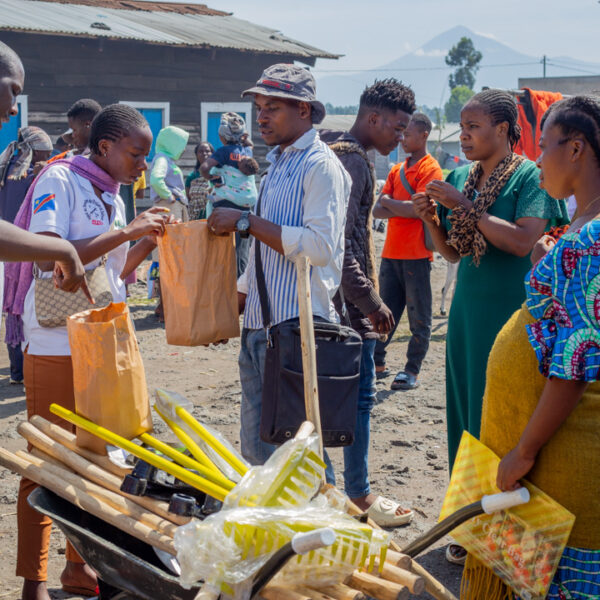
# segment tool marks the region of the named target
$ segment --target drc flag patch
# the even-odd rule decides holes
[[[33,215],[46,210],[56,210],[55,201],[55,194],[45,194],[34,200],[33,207]]]

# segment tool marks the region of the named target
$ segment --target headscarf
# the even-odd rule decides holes
[[[237,144],[241,143],[242,136],[246,133],[246,125],[242,116],[234,112],[226,112],[221,115],[220,125],[218,132],[227,142]]]
[[[33,266],[31,262],[14,262],[5,265],[5,277],[4,312],[15,315],[22,315],[24,308],[24,300],[33,279]],[[38,176],[39,177],[49,169],[53,168],[57,165],[62,165],[77,174],[87,179],[94,185],[104,192],[110,193],[114,195],[118,194],[120,185],[105,171],[88,158],[81,156],[75,156],[70,158],[58,160],[44,167]],[[30,225],[32,213],[32,202],[35,185],[35,181],[30,187],[13,224],[28,231]],[[22,332],[18,333],[22,338]]]
[[[0,156],[0,187],[4,186],[6,179],[15,180],[19,180],[26,177],[31,163],[34,151],[52,151],[53,147],[51,140],[47,133],[38,127],[32,126],[20,128],[18,136],[18,140],[10,143]],[[16,150],[18,153],[15,161],[11,164],[11,160]]]
[[[511,153],[502,160],[492,172],[474,201],[472,207],[468,210],[461,206],[455,207],[449,217],[452,227],[448,234],[447,244],[455,248],[461,257],[473,255],[473,265],[478,266],[481,258],[487,249],[487,242],[478,227],[479,221],[497,199],[503,188],[512,176],[525,161],[524,157]],[[463,189],[463,193],[467,199],[471,200],[483,171],[480,162],[474,162]]]

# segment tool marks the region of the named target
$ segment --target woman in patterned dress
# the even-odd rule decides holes
[[[480,439],[502,458],[497,477],[498,488],[506,491],[518,488],[520,478],[525,477],[573,513],[576,520],[547,597],[554,599],[588,599],[600,597],[600,350],[600,105],[599,100],[580,96],[564,100],[551,107],[542,121],[541,154],[537,164],[541,169],[541,185],[554,197],[576,196],[577,210],[569,230],[556,242],[547,236],[542,237],[534,250],[534,259],[540,258],[525,279],[527,299],[498,335],[489,357]],[[481,588],[483,568],[469,556],[463,577],[463,597],[470,598],[469,589]],[[484,595],[486,599],[511,597],[508,593],[502,595],[488,576],[489,586],[496,593]]]

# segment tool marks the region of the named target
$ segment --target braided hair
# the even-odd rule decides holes
[[[130,134],[137,129],[149,128],[147,121],[139,111],[129,105],[121,104],[112,104],[107,106],[98,113],[91,124],[90,143],[89,142],[90,149],[93,154],[100,155],[99,142],[104,139],[116,142]]]
[[[564,135],[569,138],[577,134],[583,135],[593,151],[597,161],[600,166],[600,98],[581,95],[562,100],[551,105],[542,117],[541,124],[542,129],[550,117],[552,120],[552,124],[560,127]]]
[[[508,139],[512,150],[521,136],[521,128],[518,122],[518,112],[516,102],[509,92],[497,89],[487,89],[474,95],[467,103],[467,105],[478,104],[491,118],[494,126],[504,122],[508,123]]]
[[[387,109],[391,111],[401,110],[409,114],[414,113],[416,109],[415,96],[413,90],[399,81],[393,78],[381,80],[376,80],[374,84],[366,88],[361,95],[359,103],[359,108]]]

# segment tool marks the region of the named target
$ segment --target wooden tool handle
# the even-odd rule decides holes
[[[442,584],[436,579],[424,568],[414,560],[412,560],[411,569],[414,573],[422,577],[425,582],[425,591],[437,600],[457,600],[457,598]]]
[[[20,423],[17,430],[29,443],[62,463],[89,480],[127,498],[145,508],[176,524],[181,525],[189,522],[189,518],[175,515],[169,512],[167,503],[141,496],[131,496],[120,492],[121,479],[117,476],[106,471],[98,465],[87,460],[87,459],[46,435],[33,425],[34,416],[31,423]],[[35,418],[37,424],[40,420]],[[46,423],[50,423],[42,419]]]
[[[260,596],[266,600],[312,600],[311,596],[302,593],[285,587],[277,586],[267,586],[260,592]]]
[[[423,578],[409,571],[390,564],[386,562],[383,566],[380,575],[381,578],[398,583],[408,588],[412,594],[419,595],[423,593],[425,589],[425,582]],[[377,568],[379,565],[379,561],[375,561]]]
[[[402,554],[400,546],[392,540],[390,543],[390,548],[386,562],[390,559],[393,563],[398,558],[398,566],[405,568],[410,568],[411,571],[425,580],[425,590],[436,600],[458,600],[449,590],[422,567],[414,560],[409,558],[411,564],[406,564],[405,555]],[[363,512],[352,502],[348,501],[346,509],[349,514],[354,516]],[[369,518],[368,524],[375,529],[382,529]]]
[[[155,531],[147,526],[121,513],[105,503],[58,479],[54,475],[19,457],[5,450],[0,447],[0,465],[9,469],[52,491],[61,497],[112,525],[141,540],[173,555],[176,554],[172,539]]]
[[[362,592],[379,600],[402,600],[409,597],[409,591],[405,586],[373,576],[367,573],[355,571],[347,580],[346,584]]]
[[[94,497],[99,499],[120,512],[147,525],[164,535],[173,538],[177,526],[153,513],[144,509],[137,504],[120,495],[110,491],[75,474],[62,467],[40,458],[29,455],[20,451],[16,455],[32,462],[35,465],[54,475],[65,484],[69,484]]]
[[[386,564],[388,563],[392,565],[406,570],[410,569],[411,564],[412,560],[409,556],[393,550],[388,550],[386,554]]]
[[[127,474],[131,472],[131,469],[124,469],[116,465],[105,456],[99,455],[91,451],[78,447],[76,443],[76,436],[70,432],[38,415],[33,415],[29,420],[36,428],[52,439],[91,462],[95,463],[107,471],[122,478]]]
[[[319,454],[323,459],[323,445],[319,403],[316,355],[310,284],[309,262],[306,257],[300,256],[296,258],[297,282],[297,292],[298,298],[304,384],[305,406],[307,419],[312,422],[319,437]]]
[[[336,584],[338,585],[324,587],[322,591],[328,595],[335,600],[366,600],[366,596],[361,592],[347,586],[343,584]]]
[[[323,591],[315,590],[308,587],[303,586],[299,586],[294,588],[299,592],[306,595],[314,600],[335,600],[332,597]]]

